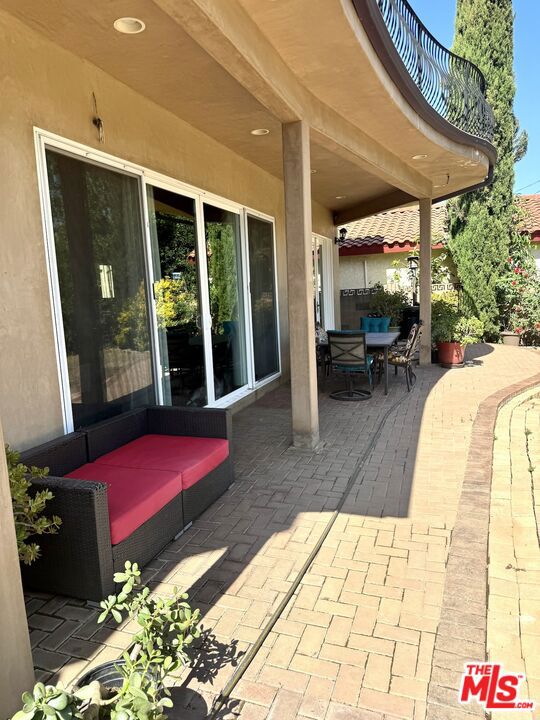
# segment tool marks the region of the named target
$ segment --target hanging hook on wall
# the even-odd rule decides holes
[[[93,124],[97,128],[98,132],[98,138],[100,143],[104,143],[104,125],[102,120],[98,113],[97,102],[96,97],[94,91],[92,94],[94,109],[94,116],[92,120]]]

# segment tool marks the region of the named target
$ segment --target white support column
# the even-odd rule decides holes
[[[312,255],[312,225],[309,127],[304,120],[283,125],[283,153],[288,282],[288,298],[289,320],[293,442],[296,447],[313,448],[319,443],[319,429],[315,343]]]
[[[34,674],[27,621],[20,572],[7,467],[3,450],[4,446],[2,430],[0,425],[0,604],[0,630],[2,661],[2,669],[0,673],[0,718],[11,717],[21,706],[21,694],[26,690],[32,690],[34,682]]]
[[[420,251],[419,255],[420,277],[419,287],[420,293],[420,319],[422,323],[422,332],[420,344],[420,365],[431,365],[431,262],[432,228],[431,216],[432,202],[430,198],[419,199],[420,227]]]

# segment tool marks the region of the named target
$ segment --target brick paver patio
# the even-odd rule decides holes
[[[473,349],[468,367],[447,372],[436,366],[418,370],[418,383],[408,395],[402,375],[392,377],[387,398],[378,387],[371,401],[341,404],[320,393],[321,446],[314,452],[290,448],[290,395],[284,386],[234,416],[235,485],[180,538],[169,545],[144,573],[158,591],[166,592],[175,584],[185,588],[204,614],[204,625],[210,632],[196,666],[177,679],[175,718],[205,718],[208,710],[291,587],[349,485],[350,490],[332,528],[304,578],[219,716],[251,720],[301,718],[333,720],[389,720],[400,718],[448,720],[479,716],[479,709],[462,710],[456,703],[456,678],[465,659],[484,659],[486,651],[486,573],[493,429],[498,405],[506,396],[540,383],[540,353],[523,348],[481,345]],[[68,683],[86,667],[116,657],[129,644],[131,627],[96,627],[97,610],[79,601],[34,595],[27,599],[36,670],[41,679]]]
[[[489,586],[487,638],[488,658],[502,663],[505,667],[524,674],[526,679],[520,691],[521,698],[539,701],[540,695],[540,554],[539,545],[540,499],[540,395],[537,388],[518,396],[507,404],[499,413],[495,430],[493,476],[490,515],[488,582]],[[533,720],[538,714],[522,710],[518,715],[520,720]],[[497,712],[497,720],[509,720],[516,717],[515,713]]]

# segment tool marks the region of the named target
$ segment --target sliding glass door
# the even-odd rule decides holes
[[[204,406],[208,401],[206,382],[200,287],[200,278],[197,248],[197,233],[196,204],[194,199],[151,185],[147,185],[148,213],[153,265],[153,285],[163,400],[165,404]]]
[[[251,305],[251,318],[253,342],[254,377],[257,382],[265,379],[279,372],[279,349],[277,315],[277,300],[275,282],[275,274],[273,224],[268,221],[248,214],[247,220]]]
[[[204,219],[211,335],[211,349],[213,366],[214,398],[218,400],[247,385],[247,369],[245,323],[240,224],[240,217],[238,213],[208,204],[204,203]]]
[[[333,273],[332,251],[333,245],[331,239],[318,235],[314,235],[312,241],[314,309],[315,324],[326,330],[334,328]]]
[[[314,302],[315,324],[325,328],[324,305],[324,284],[323,261],[323,248],[321,242],[317,237],[313,237],[312,245],[313,249],[313,274],[314,296]]]
[[[49,149],[45,153],[62,318],[73,427],[77,428],[124,411],[155,401],[153,382],[148,299],[145,272],[144,247],[138,178],[95,165]]]
[[[41,188],[45,200],[43,204],[66,432],[131,409],[157,402],[181,406],[227,405],[280,372],[273,222],[246,209],[106,155],[56,138],[39,135]]]

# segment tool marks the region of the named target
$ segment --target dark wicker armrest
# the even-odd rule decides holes
[[[232,442],[232,424],[230,412],[224,409],[184,407],[167,407],[158,406],[148,408],[148,433],[204,437],[225,438]]]
[[[42,479],[32,479],[32,486],[37,490],[50,489],[54,497],[47,505],[45,515],[58,515],[63,521],[56,535],[39,535],[36,539],[41,549],[40,558],[29,567],[22,567],[26,585],[35,589],[87,599],[100,600],[113,590],[113,567],[106,484],[63,477],[48,476]]]

